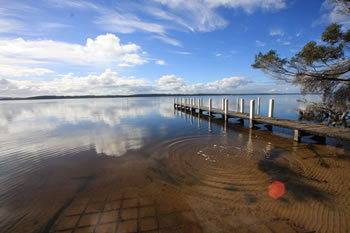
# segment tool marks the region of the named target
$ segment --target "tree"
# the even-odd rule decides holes
[[[344,122],[349,113],[350,105],[350,61],[349,57],[350,41],[350,30],[343,31],[340,24],[330,24],[322,34],[322,43],[318,44],[313,41],[307,43],[299,53],[289,59],[280,57],[275,50],[271,50],[265,54],[259,53],[255,58],[255,63],[251,65],[253,68],[260,69],[265,73],[271,75],[274,79],[283,80],[290,83],[301,86],[302,94],[311,93],[317,93],[322,94],[323,103],[318,104],[323,111],[328,108],[330,114],[337,113],[336,115],[343,118],[333,122]],[[350,14],[350,0],[333,0],[334,4],[338,4],[338,10],[342,9],[342,14]],[[309,109],[317,110],[314,103]]]

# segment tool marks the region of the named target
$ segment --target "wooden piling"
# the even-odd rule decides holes
[[[272,118],[273,117],[274,109],[274,99],[270,99],[269,102],[269,110],[268,117]]]
[[[244,113],[244,100],[242,97],[240,100],[240,106],[241,104],[240,108],[240,112],[243,113]]]
[[[208,112],[209,118],[211,116],[212,104],[212,98],[209,98],[208,105]]]
[[[257,104],[257,113],[255,114],[260,115],[260,99],[261,101],[260,97],[258,97]]]
[[[226,122],[228,119],[228,99],[225,99],[224,108],[225,113],[225,117],[224,118]]]
[[[254,119],[255,104],[255,100],[250,100],[250,128],[252,129],[254,126],[254,121],[253,123]]]
[[[225,110],[225,98],[222,98],[222,110]]]
[[[297,129],[294,129],[294,138],[293,136],[294,141],[299,142],[301,141],[301,131]]]
[[[237,95],[236,106],[236,112],[240,111],[239,110],[239,98]]]

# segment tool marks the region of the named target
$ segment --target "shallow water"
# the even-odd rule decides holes
[[[328,139],[325,145],[318,144],[307,138],[303,143],[294,143],[288,130],[276,128],[270,131],[264,129],[250,130],[233,119],[224,126],[219,116],[215,119],[173,111],[173,98],[121,98],[117,99],[48,100],[0,102],[0,232],[189,232],[350,232],[350,210],[350,162],[349,143]],[[275,96],[276,106],[275,116],[297,120],[297,108],[301,105],[294,100],[300,96]],[[270,96],[262,98],[262,115],[267,112],[267,101]],[[214,101],[214,106],[222,104],[218,96]],[[235,104],[235,97],[230,97],[231,109]]]

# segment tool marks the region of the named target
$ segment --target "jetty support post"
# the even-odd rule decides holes
[[[294,136],[293,137],[294,141],[299,142],[301,141],[301,131],[297,129],[294,129]]]
[[[193,98],[190,98],[190,110],[192,113],[193,109]]]
[[[225,113],[225,118],[224,116],[225,122],[228,120],[228,99],[225,99],[224,109]]]
[[[212,98],[209,98],[208,109],[209,118],[211,116],[212,106]]]
[[[225,110],[225,98],[222,98],[222,110]]]
[[[272,118],[273,117],[274,109],[274,99],[270,99],[269,102],[269,110],[268,117]]]
[[[240,106],[241,104],[240,109],[240,113],[244,113],[244,100],[242,97],[240,100]]]
[[[255,104],[255,100],[250,100],[250,119],[249,117],[250,121],[250,128],[252,129],[254,126],[254,118]]]
[[[240,111],[239,110],[239,98],[237,95],[236,106],[236,112]]]
[[[260,115],[260,101],[261,101],[260,97],[258,97],[257,104],[257,113],[255,114]]]
[[[185,111],[187,111],[187,98],[185,98]]]

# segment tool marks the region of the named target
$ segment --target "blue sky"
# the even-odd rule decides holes
[[[264,52],[274,48],[282,57],[290,57],[302,48],[304,44],[313,40],[319,42],[322,32],[327,25],[334,22],[347,24],[348,18],[337,14],[336,7],[331,2],[318,0],[149,0],[102,0],[98,1],[86,0],[56,0],[16,1],[0,0],[0,96],[67,95],[92,94],[177,93],[242,93],[265,92],[299,92],[299,88],[283,83],[278,83],[258,70],[251,68],[255,56],[259,51]]]

